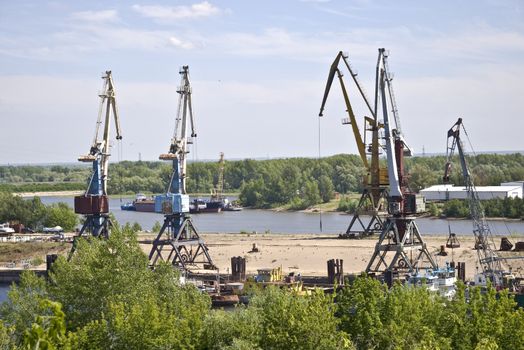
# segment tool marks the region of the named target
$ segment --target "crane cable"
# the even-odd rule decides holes
[[[120,187],[119,191],[120,199],[120,203],[122,206],[122,197],[123,183],[122,185],[123,177],[123,171],[121,163],[122,162],[123,154],[123,144],[120,138],[117,141],[117,155],[119,168],[119,177]]]
[[[463,129],[471,149],[474,156],[477,157],[477,155],[474,150],[466,130],[464,126],[462,124],[462,127]],[[511,236],[511,234],[512,234],[510,229],[504,216],[503,222],[509,235]],[[499,231],[494,229],[497,228],[493,225],[489,223],[486,223],[493,229],[490,231],[497,233]],[[496,245],[492,236],[491,234],[491,240],[495,248],[496,248]],[[495,199],[493,192],[490,192],[492,199]]]
[[[318,117],[318,156],[317,160],[319,167],[319,185],[321,184],[322,169],[321,162],[321,119],[322,118]],[[319,204],[319,226],[321,234],[323,231],[322,212],[322,208]],[[319,186],[320,193],[321,198],[322,196],[322,186]]]

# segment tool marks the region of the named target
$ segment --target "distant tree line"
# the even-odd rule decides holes
[[[50,166],[44,165],[12,165],[10,166],[0,166],[0,184],[45,183],[81,183],[85,182],[91,170],[91,168],[87,166],[69,165],[54,165]]]
[[[86,189],[86,184],[84,183],[54,182],[52,183],[34,183],[12,184],[0,184],[0,191],[6,191],[15,193],[32,192],[42,192],[65,191],[80,191]]]
[[[465,156],[473,175],[473,180],[476,186],[495,186],[505,182],[524,180],[524,155],[520,153],[512,154],[480,154],[472,156]],[[406,158],[406,168],[410,176],[409,181],[412,190],[417,191],[435,184],[441,184],[446,160],[445,156],[433,156],[429,157],[416,157]],[[455,156],[452,163],[452,171],[450,183],[457,185],[463,184],[462,170],[459,161],[458,156]]]
[[[483,200],[482,205],[486,217],[502,217],[519,219],[524,217],[524,199],[520,198],[503,198],[505,199],[495,198],[497,199]],[[434,215],[443,215],[447,217],[457,217],[470,218],[469,203],[465,200],[461,200],[455,199],[444,202],[440,206],[432,204],[429,211]]]
[[[242,205],[257,208],[269,208],[277,206],[286,206],[291,209],[302,209],[332,199],[336,191],[341,194],[362,192],[362,179],[365,172],[361,159],[355,155],[336,155],[320,159],[298,158],[263,160],[249,159],[225,162],[224,182],[224,192],[237,192]],[[70,185],[69,189],[84,189],[89,179],[90,167],[80,167],[50,166],[45,167],[29,166],[0,166],[0,186],[16,186],[6,188],[14,192],[29,191],[28,186],[48,186],[53,190]],[[171,164],[164,162],[134,161],[124,161],[111,165],[108,187],[109,194],[161,193],[166,191],[171,174]],[[504,155],[492,154],[482,154],[466,157],[471,168],[476,186],[498,185],[502,182],[524,180],[524,155],[517,153]],[[432,185],[442,183],[443,168],[446,161],[444,156],[408,157],[405,162],[411,189],[416,192]],[[191,193],[210,193],[218,182],[219,170],[218,162],[189,162],[187,172],[187,190]],[[455,156],[451,178],[451,183],[458,185],[463,183],[459,161]],[[339,209],[351,211],[355,206],[354,200],[342,197]],[[54,182],[38,183],[40,181],[54,179]],[[494,208],[504,205],[496,202]],[[452,210],[448,215],[455,215]]]

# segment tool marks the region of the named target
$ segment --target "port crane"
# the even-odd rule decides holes
[[[452,159],[457,149],[461,166],[463,179],[467,194],[467,199],[470,213],[473,224],[473,233],[475,237],[475,246],[481,268],[481,275],[490,280],[494,286],[504,286],[504,277],[509,277],[510,273],[505,271],[501,262],[506,259],[498,256],[493,246],[495,246],[490,228],[486,221],[483,207],[473,181],[472,174],[467,163],[463,145],[460,134],[461,129],[467,134],[462,122],[462,118],[458,118],[457,122],[448,130],[447,137],[447,159],[443,179],[444,183],[449,183],[452,170]]]
[[[94,137],[89,154],[78,157],[78,161],[92,163],[92,172],[87,189],[83,195],[74,197],[74,203],[75,213],[84,215],[85,220],[79,233],[79,237],[85,234],[90,234],[95,237],[108,238],[110,233],[109,204],[108,206],[107,188],[110,151],[110,131],[111,113],[114,118],[117,140],[122,140],[118,109],[116,103],[116,95],[111,71],[106,71],[102,78],[104,80],[103,87],[103,91],[99,94],[100,102]],[[104,132],[100,135],[102,129]]]
[[[189,66],[183,66],[180,71],[181,83],[177,91],[179,95],[177,112],[174,132],[168,153],[159,155],[159,159],[172,162],[172,172],[166,193],[155,197],[155,212],[164,214],[164,222],[152,246],[149,256],[150,265],[155,266],[159,260],[169,262],[174,266],[185,271],[189,270],[193,267],[207,269],[216,269],[204,241],[199,235],[189,213],[189,197],[186,191],[186,180],[187,176],[186,157],[189,152],[189,146],[196,136],[191,98],[192,92],[189,77]]]
[[[411,272],[418,268],[430,267],[435,269],[437,266],[429,252],[416,223],[416,214],[425,211],[424,201],[422,197],[411,192],[408,185],[408,177],[404,169],[404,157],[412,154],[410,147],[406,144],[400,127],[400,123],[392,86],[392,77],[387,63],[388,53],[384,48],[380,48],[378,57],[376,87],[376,106],[380,102],[382,106],[382,112],[389,184],[388,199],[388,213],[378,240],[375,246],[374,252],[366,268],[366,273]],[[388,114],[391,109],[393,118]]]
[[[225,163],[224,160],[224,153],[220,152],[219,156],[220,156],[218,164],[218,176],[217,185],[216,187],[212,189],[211,198],[211,200],[214,200],[218,201],[223,199],[224,176]]]
[[[374,106],[372,106],[357,78],[357,74],[351,66],[347,55],[340,51],[333,62],[330,69],[319,114],[322,117],[335,75],[338,77],[348,115],[348,118],[341,119],[344,125],[351,125],[360,157],[366,169],[366,173],[363,178],[363,190],[355,212],[345,233],[340,237],[349,238],[360,238],[381,232],[383,228],[383,220],[387,213],[386,211],[387,191],[389,184],[387,168],[380,165],[380,152],[381,148],[379,136],[379,130],[384,127],[377,119],[377,95],[378,91],[376,86]],[[343,61],[368,109],[371,116],[365,116],[363,135],[361,132],[344,82],[342,70],[338,67]],[[371,218],[366,222],[361,218],[361,214],[368,214]],[[367,133],[371,133],[371,144],[367,144]],[[377,67],[377,76],[380,62],[380,58]],[[368,206],[372,209],[366,210]]]

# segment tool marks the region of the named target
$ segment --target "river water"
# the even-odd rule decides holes
[[[10,285],[8,284],[0,284],[0,303],[1,303],[7,300],[7,294],[10,288]]]
[[[227,233],[244,231],[248,232],[293,234],[300,233],[308,234],[313,233],[338,234],[346,231],[352,217],[351,215],[339,213],[321,213],[279,212],[268,210],[244,209],[243,211],[199,214],[192,215],[193,221],[199,232],[222,232]],[[472,234],[472,224],[470,220],[419,218],[416,222],[422,234],[436,235],[437,234],[448,234],[448,225],[452,232],[459,234]],[[120,209],[121,203],[129,201],[129,197],[123,199],[112,197],[109,201],[110,210],[120,224],[138,222],[144,230],[150,230],[156,221],[163,223],[163,214],[126,211]],[[524,235],[524,221],[518,220],[489,220],[488,223],[493,234],[507,236],[514,234]],[[64,202],[73,208],[73,197],[41,197],[43,203],[48,204],[60,202]]]

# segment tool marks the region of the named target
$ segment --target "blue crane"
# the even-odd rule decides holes
[[[153,243],[149,256],[150,264],[154,266],[159,260],[169,262],[174,266],[183,270],[189,270],[193,268],[216,269],[209,254],[208,249],[203,239],[199,235],[189,213],[189,197],[186,191],[186,179],[187,175],[186,164],[186,156],[189,152],[188,144],[193,144],[193,140],[196,136],[191,99],[192,92],[189,77],[189,67],[184,65],[180,71],[181,83],[177,91],[179,97],[175,128],[168,153],[160,155],[159,159],[172,162],[172,172],[166,193],[155,197],[155,212],[164,214],[164,223]],[[190,126],[190,133],[187,131]]]
[[[110,229],[109,209],[107,193],[108,172],[110,152],[110,128],[111,114],[113,115],[116,129],[116,140],[122,140],[118,110],[116,103],[115,91],[111,71],[106,71],[102,78],[104,80],[102,92],[99,94],[100,100],[99,109],[94,138],[89,153],[89,154],[78,157],[78,161],[92,163],[92,172],[87,189],[83,195],[74,197],[74,203],[75,213],[84,214],[85,220],[80,231],[79,236],[86,234],[90,234],[95,237],[99,237],[108,238]],[[101,130],[103,130],[101,137],[100,136]]]

